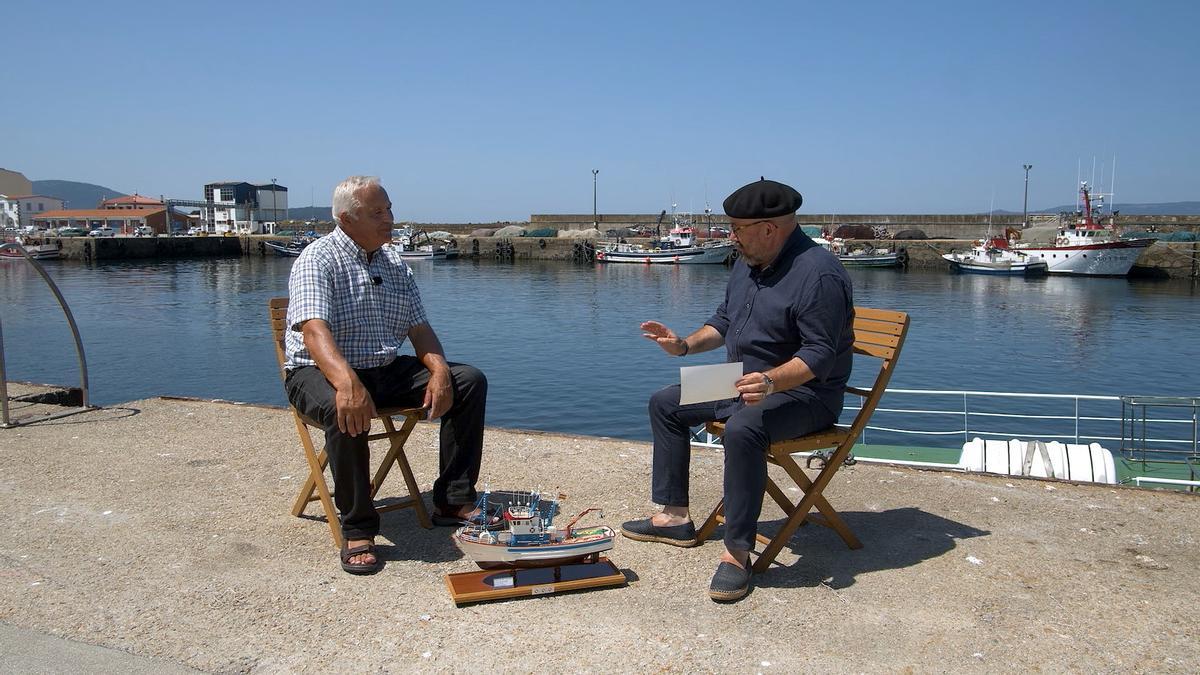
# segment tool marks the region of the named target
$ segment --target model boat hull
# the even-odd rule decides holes
[[[576,562],[611,549],[615,538],[615,531],[605,526],[578,529],[573,537],[557,542],[529,545],[507,543],[499,537],[492,543],[472,534],[469,528],[462,528],[453,535],[456,545],[482,569],[490,569],[520,567],[546,567]]]

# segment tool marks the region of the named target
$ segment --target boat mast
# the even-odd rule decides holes
[[[1094,229],[1094,224],[1092,218],[1091,198],[1089,192],[1087,182],[1082,182],[1080,188],[1080,194],[1082,198],[1084,209],[1084,229]]]
[[[1110,217],[1110,225],[1115,229],[1115,217],[1116,213],[1115,206],[1115,183],[1116,157],[1114,153],[1111,176],[1110,177],[1110,205],[1109,209]]]

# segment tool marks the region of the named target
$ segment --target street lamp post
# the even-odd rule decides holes
[[[1024,198],[1023,213],[1023,228],[1028,228],[1028,212],[1027,208],[1028,198],[1028,190],[1029,172],[1032,167],[1032,164],[1022,164],[1025,172]]]
[[[598,230],[597,201],[597,183],[598,169],[592,169],[593,177],[593,227]]]

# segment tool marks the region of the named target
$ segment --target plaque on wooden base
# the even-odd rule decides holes
[[[590,588],[620,585],[627,581],[624,575],[607,557],[599,556],[597,562],[586,562],[548,567],[522,568],[511,568],[449,574],[445,579],[452,598],[456,605],[494,600],[543,595]]]

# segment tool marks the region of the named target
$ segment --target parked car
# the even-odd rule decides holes
[[[195,226],[188,228],[187,233],[188,236],[195,236],[199,235],[203,232],[202,228]]]
[[[115,237],[116,233],[115,230],[109,227],[101,227],[92,230],[86,234],[91,237]]]
[[[56,234],[60,237],[67,237],[84,236],[88,234],[86,231],[80,228],[72,227],[65,227],[59,229]]]
[[[146,225],[141,225],[136,228],[134,232],[135,236],[142,237],[151,237],[156,235],[155,231],[150,226]]]

